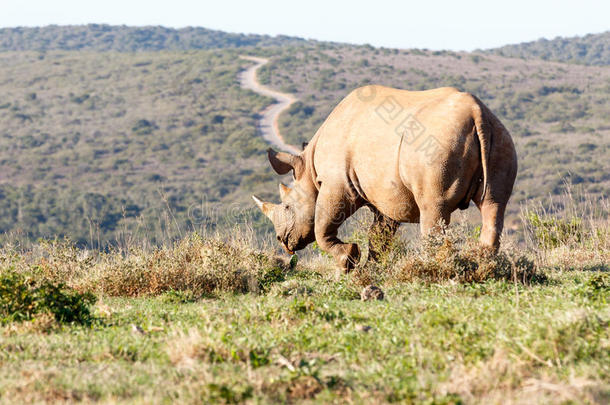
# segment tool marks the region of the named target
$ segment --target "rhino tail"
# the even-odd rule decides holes
[[[476,103],[473,108],[473,117],[476,131],[480,146],[482,172],[483,190],[481,196],[481,202],[483,201],[488,187],[488,158],[490,154],[492,139],[492,132],[484,117],[484,107],[481,106],[481,102],[476,98]]]

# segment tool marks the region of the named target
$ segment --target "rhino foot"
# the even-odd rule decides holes
[[[341,270],[346,274],[352,271],[359,262],[361,254],[358,244],[349,243],[342,246],[343,253],[338,258],[337,263]]]

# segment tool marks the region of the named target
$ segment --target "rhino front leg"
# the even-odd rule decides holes
[[[379,259],[380,255],[387,251],[392,240],[400,224],[399,222],[395,221],[379,212],[376,208],[370,206],[370,208],[374,215],[374,220],[369,230],[368,237],[368,241],[369,251],[367,260],[376,261]]]
[[[360,258],[360,250],[357,244],[351,243],[344,243],[337,236],[339,227],[347,218],[353,214],[358,207],[348,199],[344,192],[340,189],[333,192],[330,187],[323,185],[320,191],[316,202],[315,219],[315,234],[318,245],[325,251],[333,255],[338,265],[345,273],[349,273],[358,263]]]

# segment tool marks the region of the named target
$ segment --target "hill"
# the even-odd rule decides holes
[[[246,34],[235,34],[198,27],[190,27],[179,29],[175,29],[158,26],[137,27],[104,25],[100,24],[91,24],[78,26],[57,26],[4,28],[0,29],[0,51],[33,51],[67,50],[132,52],[141,51],[180,50],[230,48],[253,46],[278,46],[303,44],[305,40],[293,37]]]
[[[96,246],[124,238],[126,233],[159,244],[167,235],[178,236],[189,229],[226,224],[225,215],[232,205],[249,201],[248,192],[277,189],[266,163],[259,155],[267,146],[256,134],[256,113],[271,101],[239,87],[236,77],[244,63],[231,51],[199,51],[174,53],[163,52],[134,54],[73,52],[44,54],[27,52],[0,54],[0,86],[3,96],[0,106],[0,165],[3,174],[0,189],[0,231],[13,232],[35,238],[68,235],[78,243]],[[232,224],[240,219],[233,216],[227,221]]]
[[[610,31],[598,34],[591,34],[581,37],[572,37],[568,38],[560,37],[550,40],[545,39],[517,44],[509,45],[484,51],[485,52],[502,56],[522,58],[528,59],[532,58],[593,65],[610,65]]]
[[[263,55],[272,61],[260,71],[260,79],[274,88],[296,95],[301,100],[279,119],[282,132],[293,145],[310,139],[336,103],[354,88],[370,82],[415,90],[449,85],[474,93],[489,105],[511,131],[518,149],[520,169],[509,213],[508,224],[517,224],[521,203],[542,200],[565,193],[566,178],[594,200],[610,194],[610,117],[607,96],[610,92],[610,68],[552,62],[538,59],[524,60],[484,54],[387,49],[306,41],[297,46],[275,46],[196,50],[123,52],[63,51],[16,51],[0,53],[0,208],[0,232],[29,239],[68,235],[80,245],[128,244],[129,240],[146,240],[155,245],[194,230],[225,230],[245,221],[258,230],[269,230],[269,224],[256,210],[248,197],[253,193],[277,202],[277,177],[268,166],[264,152],[268,145],[256,133],[258,114],[271,100],[240,88],[237,76],[250,62],[239,59],[239,54]],[[119,41],[115,44],[121,50],[129,47]]]

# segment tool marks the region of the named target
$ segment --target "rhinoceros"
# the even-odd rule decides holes
[[[384,235],[384,243],[373,246],[369,241],[369,259],[374,259],[394,235],[400,223],[419,223],[422,235],[442,230],[444,224],[449,224],[451,213],[457,209],[466,209],[472,199],[480,211],[482,218],[481,243],[494,249],[498,248],[503,225],[505,209],[511,194],[517,171],[517,156],[510,134],[497,117],[474,95],[451,88],[441,88],[422,91],[410,91],[375,85],[355,89],[337,105],[301,153],[297,155],[268,149],[268,158],[273,169],[280,175],[293,171],[293,187],[279,185],[281,204],[268,203],[252,196],[257,205],[273,223],[279,243],[291,254],[316,240],[320,248],[334,256],[340,268],[348,273],[360,260],[360,250],[357,244],[343,242],[337,237],[339,225],[360,208],[367,205],[375,215],[369,232]]]

